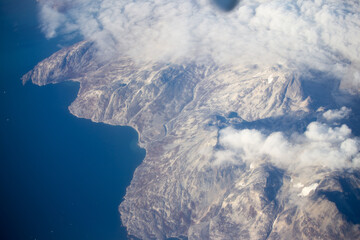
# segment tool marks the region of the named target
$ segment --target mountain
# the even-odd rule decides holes
[[[131,237],[143,239],[163,239],[174,237],[195,239],[360,239],[360,213],[358,209],[360,201],[360,171],[349,168],[307,164],[296,167],[284,162],[296,161],[291,155],[280,164],[268,159],[255,155],[246,160],[240,151],[235,153],[228,150],[222,139],[225,129],[234,129],[227,131],[255,130],[267,135],[277,131],[289,136],[295,132],[310,132],[310,123],[321,119],[321,111],[314,107],[324,99],[331,98],[332,89],[322,89],[321,84],[311,84],[321,75],[313,73],[302,74],[294,69],[280,65],[268,67],[251,66],[203,65],[193,62],[186,64],[137,63],[126,57],[119,57],[114,60],[98,60],[95,44],[82,42],[63,49],[41,62],[22,78],[24,83],[30,80],[35,84],[42,85],[64,81],[80,82],[80,89],[77,97],[68,109],[75,116],[109,124],[130,126],[138,131],[140,146],[146,149],[146,156],[143,162],[136,170],[124,200],[119,207],[122,222]],[[329,127],[329,134],[344,130],[339,127]],[[317,90],[321,90],[321,97],[313,95]],[[344,147],[345,139],[340,139]]]

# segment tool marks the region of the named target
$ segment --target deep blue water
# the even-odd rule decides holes
[[[69,44],[60,39],[46,40],[39,30],[36,18],[35,0],[0,0],[1,7],[0,20],[0,146],[0,239],[9,240],[36,239],[43,240],[113,240],[126,239],[126,230],[122,228],[117,208],[123,197],[132,177],[133,172],[143,159],[145,151],[137,147],[137,134],[133,129],[126,127],[117,127],[93,123],[88,120],[76,118],[69,113],[67,107],[75,98],[79,86],[74,83],[65,83],[40,87],[29,84],[22,86],[20,77],[43,59],[59,49],[58,44]]]

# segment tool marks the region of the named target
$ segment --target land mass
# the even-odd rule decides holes
[[[164,239],[172,237],[194,239],[359,239],[360,233],[360,174],[358,170],[335,170],[314,166],[290,171],[281,168],[264,159],[251,164],[245,162],[216,164],[214,152],[222,147],[219,143],[219,132],[228,126],[236,129],[253,128],[266,132],[281,131],[285,132],[304,131],[308,123],[317,116],[316,109],[323,103],[307,93],[315,92],[305,88],[302,74],[291,68],[279,65],[270,67],[248,66],[220,66],[213,64],[204,65],[193,62],[185,64],[136,63],[126,57],[119,57],[115,60],[96,61],[97,57],[96,47],[90,42],[80,42],[70,47],[64,48],[43,61],[23,77],[23,82],[30,80],[35,84],[42,85],[67,81],[80,82],[79,94],[69,108],[70,112],[78,117],[114,125],[130,126],[138,131],[140,146],[146,149],[146,157],[135,172],[131,183],[119,208],[122,222],[131,237],[143,239]],[[311,79],[320,77],[318,73],[308,74],[307,88],[313,87]],[[331,88],[322,98],[332,104]]]

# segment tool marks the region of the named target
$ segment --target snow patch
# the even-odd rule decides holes
[[[301,183],[298,183],[293,186],[296,188],[301,188],[305,186]]]
[[[315,191],[319,184],[317,183],[315,183],[307,187],[304,187],[299,195],[299,196],[303,197],[307,196],[313,191]]]
[[[270,75],[268,78],[268,82],[269,84],[273,82],[274,78],[273,79],[273,75]]]

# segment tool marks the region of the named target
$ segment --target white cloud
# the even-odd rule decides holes
[[[328,121],[337,121],[346,118],[350,115],[351,111],[351,109],[344,107],[340,108],[342,109],[336,110],[329,110],[323,113],[323,117]]]
[[[320,167],[331,170],[356,168],[360,168],[360,140],[351,135],[351,131],[345,124],[338,127],[333,127],[327,124],[318,122],[311,122],[304,133],[296,133],[287,138],[283,132],[275,132],[267,135],[258,130],[252,130],[248,129],[236,130],[232,128],[227,128],[220,131],[219,143],[223,150],[216,151],[214,155],[214,165],[244,163],[248,164],[268,162],[280,168],[293,171],[307,167]]]
[[[342,89],[344,89],[353,94],[359,94],[360,92],[360,61],[356,61],[358,62],[353,62],[348,68],[348,69],[342,79],[340,87]]]
[[[114,52],[128,55],[138,61],[157,61],[177,63],[185,61],[195,61],[202,62],[210,60],[220,64],[248,64],[267,65],[282,64],[299,67],[308,66],[315,69],[331,71],[340,75],[346,74],[347,68],[351,63],[358,62],[360,58],[360,5],[358,1],[350,0],[326,0],[302,1],[288,0],[243,0],[233,11],[226,13],[217,10],[209,0],[132,0],[95,0],[91,1],[79,0],[40,0],[42,28],[48,37],[53,37],[58,33],[68,33],[76,30],[87,40],[95,41],[104,53]]]
[[[66,21],[66,17],[54,9],[48,6],[49,5],[44,5],[41,9],[40,13],[41,21],[43,22],[42,27],[43,33],[44,31],[47,38],[52,38],[56,36],[57,31]]]

